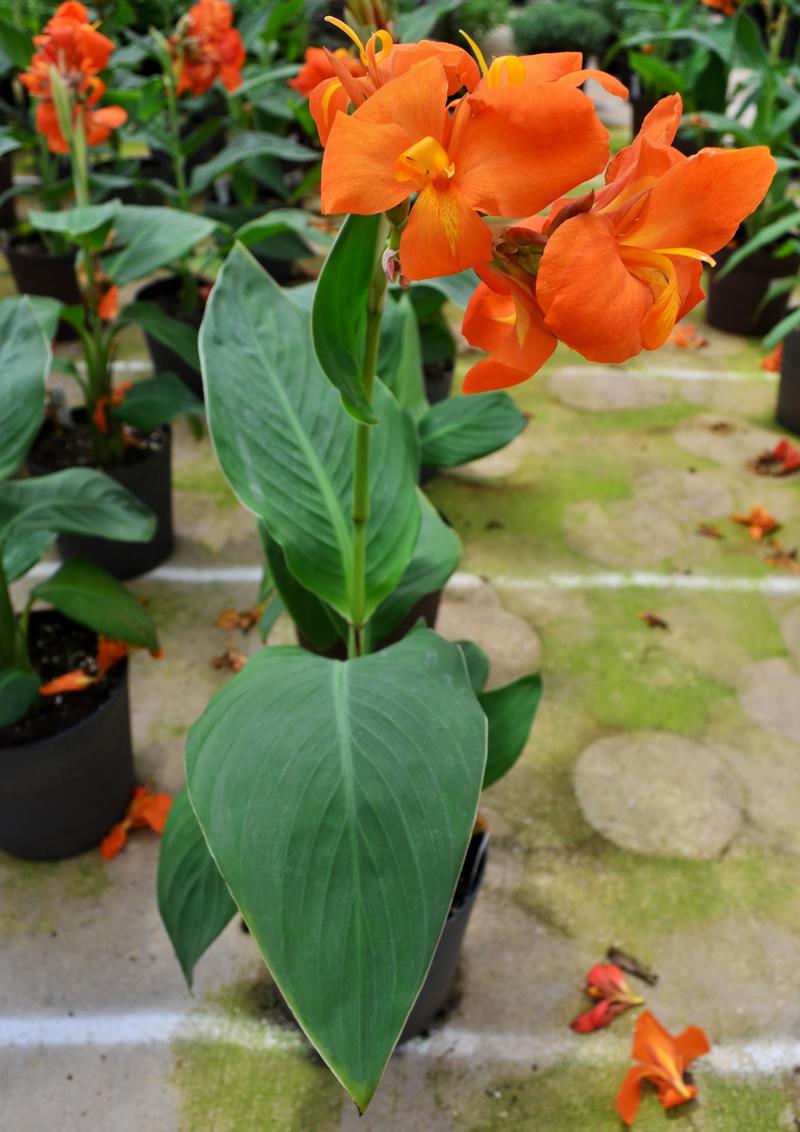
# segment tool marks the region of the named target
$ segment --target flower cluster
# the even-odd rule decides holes
[[[170,41],[170,49],[177,68],[177,94],[203,95],[219,79],[228,91],[233,91],[242,84],[241,70],[245,60],[245,49],[240,33],[233,26],[233,10],[227,0],[199,0],[189,10],[179,24],[176,33]]]
[[[97,106],[105,91],[105,85],[99,75],[107,66],[115,45],[90,22],[87,8],[77,0],[68,0],[60,5],[41,33],[33,39],[36,49],[27,71],[20,75],[20,80],[37,101],[36,127],[45,138],[51,153],[65,153],[69,152],[69,141],[63,134],[54,97],[52,74],[55,69],[70,101],[73,128],[82,123],[87,145],[94,146],[107,139],[111,132],[126,121],[127,113],[121,106]]]
[[[322,172],[323,213],[390,214],[401,233],[396,271],[412,282],[473,268],[482,279],[466,312],[462,331],[470,342],[490,354],[467,373],[465,392],[478,392],[511,386],[532,377],[561,341],[594,362],[618,362],[663,345],[677,321],[700,301],[702,265],[732,238],[743,219],[760,204],[777,169],[766,146],[738,150],[706,149],[689,159],[672,146],[683,108],[679,95],[664,98],[647,117],[637,138],[609,162],[609,135],[580,86],[591,77],[622,98],[628,91],[611,75],[583,68],[580,53],[500,57],[488,65],[473,44],[477,61],[461,47],[430,41],[396,46],[387,31],[378,31],[364,46],[342,22],[331,20],[356,42],[358,58],[326,52],[327,75],[320,56],[310,56],[295,85],[309,90],[309,104],[325,148]],[[576,196],[606,169],[604,184]]]

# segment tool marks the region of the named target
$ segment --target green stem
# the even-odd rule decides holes
[[[167,96],[168,116],[171,135],[173,167],[178,195],[178,206],[183,211],[189,211],[190,204],[183,151],[181,143],[180,119],[174,69],[170,59],[169,66],[164,65],[164,84]]]
[[[9,589],[2,564],[2,559],[0,555],[0,667],[13,666],[20,667],[27,671],[31,670],[24,639],[21,634],[20,627],[17,622],[11,602]]]
[[[367,528],[370,511],[369,479],[371,432],[373,426],[358,422],[356,427],[353,474],[352,509],[353,538],[351,608],[348,654],[350,658],[362,655],[366,604],[366,570]],[[372,403],[380,341],[380,334],[387,280],[381,261],[382,252],[386,244],[387,227],[382,222],[378,230],[371,283],[368,294],[365,344],[361,372],[361,381],[368,403]],[[396,245],[394,228],[389,243]]]

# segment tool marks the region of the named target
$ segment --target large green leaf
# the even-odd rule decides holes
[[[0,50],[17,69],[24,70],[28,65],[34,50],[34,45],[31,37],[13,23],[3,18],[0,21]]]
[[[44,386],[51,359],[51,352],[27,299],[21,295],[0,302],[0,481],[15,472],[24,460],[30,445],[41,425],[44,406]]]
[[[398,22],[398,29],[403,42],[413,42],[427,38],[435,28],[437,23],[441,18],[459,7],[460,0],[432,0],[428,3],[415,5],[412,10],[401,12]]]
[[[243,224],[235,233],[237,240],[249,247],[255,246],[288,232],[298,236],[306,247],[313,244],[328,245],[332,242],[330,236],[319,227],[312,223],[312,217],[306,210],[285,208],[272,210]]]
[[[464,656],[471,684],[477,694],[483,689],[489,674],[489,659],[486,653],[474,642],[468,640],[456,641]]]
[[[483,785],[489,787],[510,770],[524,750],[542,695],[542,681],[539,675],[529,675],[521,678],[503,687],[479,694],[478,699],[488,719],[488,755]]]
[[[341,395],[343,405],[356,419],[373,424],[376,418],[363,390],[362,367],[365,348],[367,321],[367,301],[376,264],[379,234],[383,231],[383,222],[379,216],[349,215],[342,227],[317,282],[312,313],[312,330],[316,354],[323,371]]]
[[[193,810],[185,788],[175,797],[160,844],[157,880],[157,899],[160,913],[187,982],[191,988],[194,968],[199,959],[227,925],[236,912],[236,906],[212,858]]]
[[[474,821],[485,766],[486,722],[470,686],[461,652],[429,630],[420,630],[385,651],[347,662],[331,661],[288,647],[260,649],[211,702],[188,736],[186,758],[190,798],[213,857],[298,1022],[363,1112],[369,1103],[427,972],[449,908]]]
[[[22,717],[38,696],[39,680],[35,674],[13,667],[0,668],[0,728],[6,727]]]
[[[399,299],[387,301],[382,326],[378,370],[380,377],[393,393],[401,406],[410,412],[415,421],[419,421],[428,410],[428,401],[425,395],[422,350],[416,313],[409,294],[402,294]]]
[[[7,581],[12,582],[24,575],[42,556],[47,550],[55,537],[53,532],[47,531],[32,531],[30,532],[18,532],[15,537],[1,545],[3,570]]]
[[[421,598],[442,588],[456,569],[461,557],[461,542],[454,529],[445,522],[423,493],[419,492],[421,521],[418,539],[411,561],[397,586],[381,603],[368,623],[369,642],[374,646],[391,633]]]
[[[147,541],[155,531],[156,519],[152,511],[124,487],[102,472],[81,468],[74,468],[23,480],[9,481],[0,485],[0,544],[12,545],[19,539],[28,540],[31,533],[45,531],[99,536],[124,541]]]
[[[137,383],[129,390],[121,404],[112,410],[112,415],[147,433],[177,417],[203,414],[203,405],[182,380],[174,374],[167,372]]]
[[[36,230],[58,233],[74,241],[92,235],[96,237],[92,242],[94,246],[102,246],[120,207],[119,201],[115,200],[103,204],[65,209],[57,212],[33,210],[29,212],[30,223]]]
[[[434,467],[453,467],[486,455],[505,446],[526,427],[525,416],[510,397],[503,390],[486,393],[450,398],[433,405],[421,421],[419,427],[423,462]]]
[[[345,621],[329,606],[300,584],[289,569],[281,547],[260,524],[262,541],[273,580],[284,606],[302,635],[318,652],[325,653],[339,640],[347,637],[347,626]]]
[[[280,543],[292,574],[305,586],[347,617],[350,608],[352,548],[351,496],[355,423],[340,407],[339,398],[320,370],[312,349],[307,315],[293,304],[246,250],[237,245],[228,257],[208,303],[199,339],[209,425],[219,463],[240,501],[264,522],[271,536]],[[416,450],[411,428],[390,393],[378,382],[375,392],[375,406],[380,423],[371,430],[371,512],[367,530],[366,611],[368,615],[399,581],[412,555],[420,522],[415,490]]]
[[[210,160],[195,167],[192,172],[190,187],[192,194],[200,194],[211,185],[214,180],[244,161],[255,157],[270,156],[288,161],[311,162],[317,160],[318,154],[314,151],[290,138],[267,132],[249,131],[241,134]]]
[[[158,649],[158,639],[152,619],[141,602],[105,570],[90,562],[79,559],[71,559],[63,564],[57,572],[34,587],[31,594],[34,598],[51,604],[71,619],[104,635],[153,650]]]
[[[216,221],[188,212],[166,207],[129,205],[121,207],[117,213],[114,225],[116,235],[115,246],[123,245],[120,250],[109,253],[104,259],[105,269],[115,282],[120,285],[138,280],[159,268],[170,264],[192,251],[195,246],[210,236],[217,226]]]

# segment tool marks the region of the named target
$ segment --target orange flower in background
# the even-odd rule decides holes
[[[642,1097],[642,1081],[649,1081],[655,1086],[660,1102],[665,1109],[670,1109],[692,1100],[697,1094],[696,1088],[685,1080],[685,1071],[694,1060],[709,1053],[711,1046],[703,1030],[691,1025],[677,1037],[672,1037],[650,1012],[644,1012],[638,1020],[634,1033],[631,1058],[640,1063],[629,1070],[616,1099],[616,1109],[626,1125],[633,1125]]]
[[[96,429],[104,435],[108,435],[108,424],[107,413],[109,401],[108,396],[100,396],[96,403],[92,415],[92,422]],[[118,407],[123,403],[125,396],[132,386],[131,382],[119,384],[113,391],[110,399],[111,407]],[[97,312],[100,313],[100,307]]]
[[[766,372],[780,372],[782,364],[783,354],[783,343],[779,342],[768,355],[764,357],[761,363],[761,369]]]
[[[755,541],[761,541],[764,537],[773,533],[781,528],[781,523],[771,515],[769,511],[763,506],[759,505],[752,508],[748,514],[735,513],[731,515],[732,521],[749,528],[751,538]]]
[[[732,16],[736,14],[738,4],[738,0],[701,0],[708,7],[722,11],[725,16]]]
[[[134,789],[134,794],[125,818],[111,829],[101,843],[101,853],[104,859],[112,860],[126,844],[130,830],[148,827],[159,834],[163,832],[173,799],[165,793],[154,793],[149,787],[139,786]]]
[[[228,91],[233,91],[242,84],[241,70],[247,56],[240,33],[233,26],[233,10],[227,0],[199,0],[182,18],[170,42],[172,56],[178,67],[177,94],[189,92],[193,95],[204,94],[219,79]]]
[[[670,146],[681,118],[681,98],[676,95],[661,100],[648,116],[637,139],[611,163],[604,188],[598,192],[592,208],[559,224],[548,240],[538,273],[536,292],[547,325],[557,337],[591,361],[623,362],[643,349],[652,350],[664,344],[676,323],[704,297],[700,282],[703,262],[730,241],[740,224],[763,200],[777,168],[768,148],[759,146],[736,150],[706,149],[688,159]]]
[[[95,674],[93,675],[80,668],[58,677],[40,686],[39,695],[52,696],[68,692],[80,691],[101,681],[111,667],[128,655],[129,647],[125,642],[102,635],[98,635],[98,649],[95,661]]]
[[[376,214],[393,208],[417,194],[399,246],[402,273],[409,279],[429,278],[487,264],[491,258],[492,235],[481,214],[509,216],[533,214],[569,188],[600,171],[608,155],[608,135],[589,100],[573,86],[540,82],[525,83],[515,90],[513,116],[493,106],[487,95],[461,98],[452,116],[447,105],[449,77],[438,57],[415,63],[409,71],[380,87],[350,115],[336,114],[329,137],[322,166],[322,212]]]
[[[326,49],[311,46],[306,49],[304,63],[297,75],[288,81],[288,85],[302,95],[308,96],[323,81],[335,78],[337,73],[330,61],[330,53]],[[353,76],[364,76],[364,66],[344,48],[339,48],[332,54]]]
[[[634,994],[628,984],[623,971],[615,964],[607,963],[594,965],[587,974],[584,990],[589,997],[596,1000],[596,1004],[589,1010],[578,1015],[570,1024],[573,1030],[580,1033],[589,1033],[609,1025],[614,1019],[626,1010],[644,1004],[644,998]]]
[[[120,127],[127,119],[127,112],[120,106],[97,107],[105,91],[105,84],[97,77],[107,66],[115,45],[90,23],[87,9],[75,0],[70,0],[58,8],[43,30],[33,41],[37,48],[26,71],[20,75],[20,80],[37,101],[36,127],[45,138],[50,150],[57,153],[69,153],[69,145],[61,130],[53,98],[51,83],[51,67],[57,70],[71,103],[73,124],[82,123],[88,145],[93,146],[107,139],[113,130]]]

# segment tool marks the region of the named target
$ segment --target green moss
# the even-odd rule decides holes
[[[108,869],[97,851],[70,860],[58,862],[27,862],[0,855],[0,934],[7,937],[18,933],[33,934],[50,934],[56,932],[67,908],[70,915],[75,915],[75,906],[88,907],[98,902],[111,884]]]
[[[790,860],[751,849],[734,850],[718,861],[671,860],[643,857],[620,850],[595,836],[575,850],[563,852],[538,852],[531,854],[524,882],[513,896],[518,904],[561,932],[604,948],[611,942],[646,953],[669,933],[726,916],[752,916],[797,926],[798,914],[795,897],[795,866]]]
[[[214,462],[211,455],[207,452],[205,460],[194,461],[190,464],[176,467],[173,473],[174,487],[178,490],[203,495],[220,510],[236,509],[240,506],[235,496],[221,472]]]
[[[181,1093],[181,1132],[240,1132],[251,1129],[265,1132],[334,1132],[339,1126],[344,1094],[333,1076],[287,1018],[271,981],[267,977],[254,983],[238,983],[221,989],[205,1000],[204,1007],[214,1007],[214,1016],[223,1016],[222,1032],[213,1040],[179,1038],[173,1045],[173,1080]],[[257,1043],[265,1022],[283,1032],[274,1048],[260,1050],[244,1047]]]
[[[461,1105],[457,1127],[464,1132],[528,1132],[536,1128],[548,1132],[620,1132],[622,1126],[615,1108],[615,1097],[627,1067],[624,1060],[617,1066],[605,1061],[590,1067],[563,1063],[543,1071],[535,1071],[522,1078],[504,1076],[491,1081],[490,1085]],[[773,1132],[782,1127],[790,1092],[779,1079],[757,1084],[730,1082],[714,1077],[698,1062],[696,1078],[699,1096],[697,1101],[666,1116],[653,1091],[648,1088],[636,1119],[636,1132],[661,1132],[673,1126],[691,1132]],[[433,1083],[439,1095],[443,1095],[451,1081],[447,1074],[439,1074]]]

